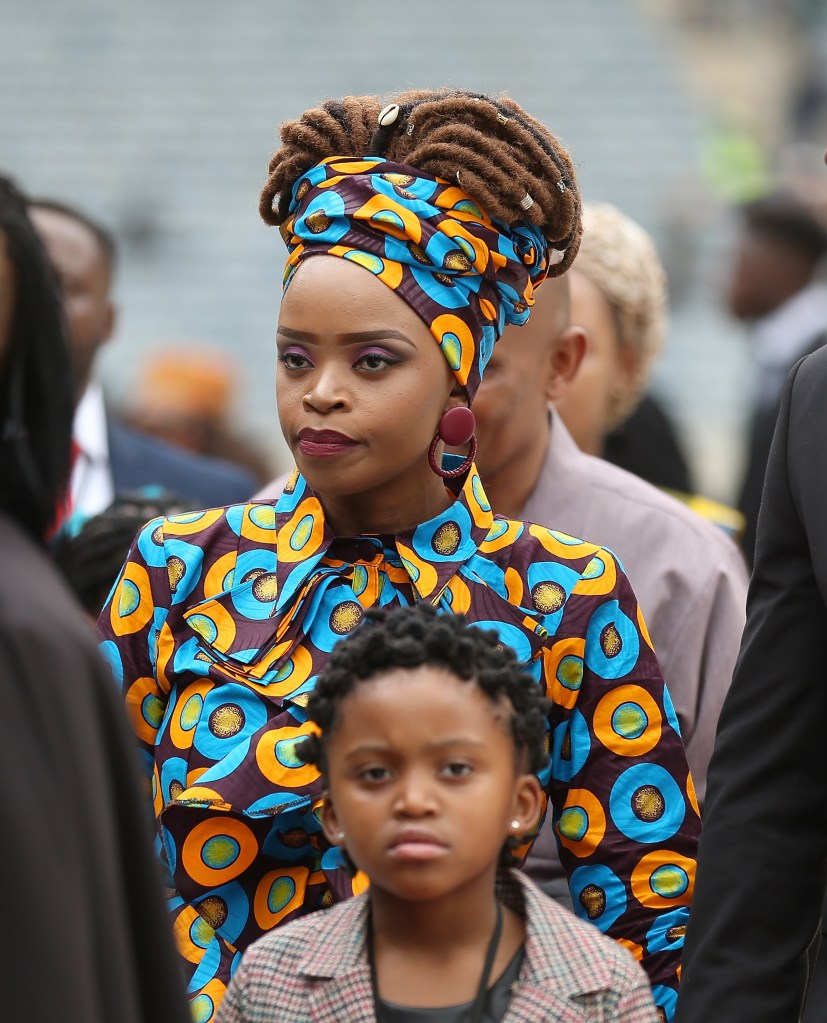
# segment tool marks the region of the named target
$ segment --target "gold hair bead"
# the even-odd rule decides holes
[[[508,123],[510,119],[499,111],[498,111],[496,116],[497,122],[503,125]]]

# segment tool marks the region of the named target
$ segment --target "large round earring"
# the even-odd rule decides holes
[[[467,472],[474,460],[477,450],[477,443],[475,435],[475,418],[472,410],[464,406],[457,406],[445,411],[440,420],[436,434],[431,443],[428,454],[429,464],[433,472],[444,479],[453,479]],[[436,456],[436,448],[442,442],[454,447],[470,442],[470,448],[467,456],[459,466],[450,470],[443,469]]]

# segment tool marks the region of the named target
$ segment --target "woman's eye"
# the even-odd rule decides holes
[[[364,354],[357,359],[356,366],[371,372],[376,372],[386,369],[395,364],[395,360],[386,354],[378,352],[370,352]]]
[[[464,777],[471,773],[472,769],[471,765],[465,762],[452,762],[445,765],[442,770],[443,774],[451,778],[459,778]]]
[[[288,351],[279,355],[279,361],[289,370],[297,370],[310,368],[313,365],[307,357],[297,352]]]

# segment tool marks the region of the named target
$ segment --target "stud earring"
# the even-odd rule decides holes
[[[452,479],[462,475],[469,469],[476,455],[477,445],[475,434],[475,418],[472,410],[464,406],[457,406],[445,411],[440,420],[436,434],[431,443],[428,454],[430,468],[443,479]],[[440,441],[454,447],[470,442],[469,453],[460,465],[454,469],[445,470],[436,459],[436,449]]]
[[[511,828],[514,830],[519,830],[521,823],[520,821],[515,819],[511,821]]]
[[[337,834],[337,840],[342,842],[345,838],[345,832],[340,830]]]

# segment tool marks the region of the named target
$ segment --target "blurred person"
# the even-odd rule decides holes
[[[650,235],[609,203],[592,202],[584,204],[584,242],[570,277],[573,321],[585,327],[588,347],[578,376],[557,407],[581,451],[606,458],[608,447],[614,457],[609,459],[655,484],[686,491],[690,489],[688,467],[673,426],[657,399],[644,393],[653,364],[662,349],[666,337],[667,312],[666,277]]]
[[[115,240],[108,230],[84,213],[62,203],[41,199],[30,202],[30,216],[43,241],[61,284],[71,349],[77,407],[73,420],[72,437],[75,454],[70,481],[71,510],[84,515],[95,514],[109,505],[117,492],[152,485],[168,487],[190,499],[194,506],[220,505],[248,497],[257,486],[249,473],[229,463],[195,456],[126,427],[107,411],[102,388],[92,375],[97,353],[112,335],[117,313],[111,296],[116,256]]]
[[[742,225],[727,295],[728,308],[734,317],[751,324],[757,381],[748,430],[746,464],[737,503],[747,522],[742,543],[748,562],[752,562],[757,521],[769,451],[777,416],[782,385],[793,365],[803,356],[818,349],[827,341],[827,286],[817,274],[827,252],[827,228],[809,205],[792,194],[777,193],[739,207]]]
[[[167,919],[140,788],[137,754],[107,668],[100,659],[88,627],[44,553],[44,539],[68,476],[73,401],[69,359],[54,276],[19,195],[9,181],[0,177],[0,559],[0,704],[0,771],[5,778],[0,873],[4,880],[0,993],[3,1019],[42,1023],[69,1018],[92,1023],[187,1023],[187,1010]]]
[[[570,323],[567,278],[545,284],[539,292],[531,320],[518,331],[508,327],[493,354],[475,402],[479,444],[477,463],[493,508],[501,515],[550,524],[571,535],[594,537],[617,554],[631,580],[647,623],[670,694],[674,702],[699,800],[703,804],[707,768],[713,745],[718,715],[731,678],[744,623],[747,579],[744,561],[733,541],[718,527],[659,489],[607,462],[580,451],[555,408],[575,388],[587,343],[582,327]],[[553,844],[547,834],[537,838],[526,869],[551,894],[566,899],[563,875]]]
[[[76,598],[94,625],[116,581],[136,534],[150,520],[162,515],[185,513],[191,506],[190,502],[169,491],[158,488],[146,488],[142,491],[120,493],[106,509],[82,521],[76,517],[56,536],[50,548],[53,560]]]
[[[827,770],[823,745],[827,722],[827,688],[824,676],[824,643],[827,621],[827,350],[824,346],[797,363],[784,386],[757,526],[754,568],[750,584],[747,623],[732,686],[724,704],[710,770],[696,897],[691,916],[678,1016],[680,1023],[798,1023],[808,982],[804,1023],[823,1023],[827,1015],[826,906],[821,905],[827,877]],[[819,938],[822,946],[812,969]]]
[[[663,408],[652,395],[643,396],[655,361],[663,347],[667,328],[667,279],[651,236],[640,226],[611,204],[594,202],[584,205],[584,235],[580,253],[570,275],[572,321],[584,327],[587,345],[581,369],[555,406],[581,451],[605,458],[610,452],[622,467],[663,488],[737,539],[744,528],[739,512],[682,488],[690,481],[685,458],[673,427]]]
[[[822,345],[805,355],[792,368],[783,387],[769,453],[756,533],[755,562],[749,589],[747,622],[733,681],[722,711],[710,771],[698,888],[688,930],[684,982],[678,1008],[679,1023],[714,1023],[741,1019],[756,1023],[822,1023],[827,1017],[827,776],[824,760],[824,733],[827,726],[827,689],[824,684],[823,638],[827,629],[827,474],[824,463],[827,438],[827,347]],[[795,269],[778,268],[782,278]]]
[[[557,534],[547,527],[495,517],[475,467],[472,404],[495,343],[508,322],[522,325],[530,316],[535,284],[565,272],[576,254],[580,233],[580,197],[570,156],[549,131],[508,98],[443,90],[407,92],[386,105],[376,95],[329,101],[284,124],[258,208],[266,223],[280,227],[289,252],[278,324],[276,388],[280,424],[297,466],[279,500],[154,520],[140,533],[98,627],[116,666],[155,787],[155,809],[173,884],[170,903],[198,1019],[213,1018],[240,953],[265,931],[360,892],[365,882],[320,829],[323,780],[294,753],[310,730],[306,702],[339,639],[361,626],[366,610],[424,602],[495,631],[552,700],[548,727],[554,735],[550,767],[541,777],[578,905],[591,907],[590,923],[639,951],[657,1004],[669,1018],[676,1001],[682,921],[691,898],[694,846],[701,823],[678,723],[632,588],[616,558],[598,545]],[[442,455],[447,443],[470,446],[467,455]],[[646,936],[674,929],[665,943]]]
[[[229,356],[213,348],[172,341],[147,357],[139,373],[125,417],[130,426],[144,433],[198,454],[224,459],[247,469],[255,478],[258,487],[270,476],[269,467],[260,453],[236,432],[230,421],[231,406],[238,389],[238,382],[232,361]]]

